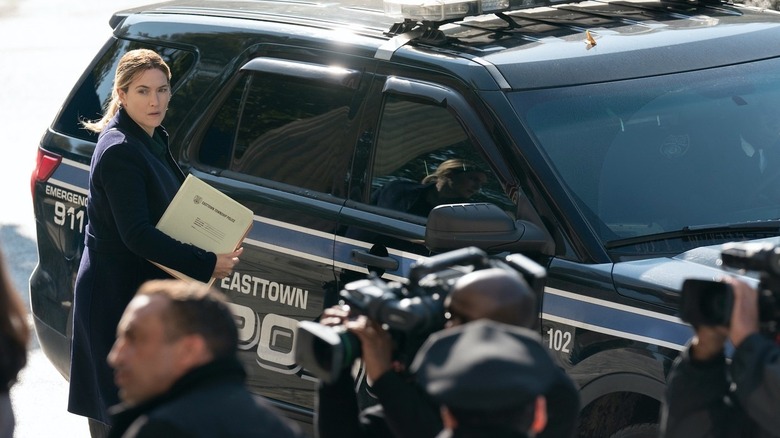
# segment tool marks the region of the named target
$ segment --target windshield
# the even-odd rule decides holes
[[[608,247],[624,239],[633,242],[642,241],[641,237],[693,228],[768,220],[780,218],[780,60],[758,62],[703,71],[550,90],[514,92],[510,99],[593,229]]]

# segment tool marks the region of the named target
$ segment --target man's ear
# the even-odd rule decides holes
[[[531,425],[531,432],[536,435],[543,431],[547,424],[548,419],[547,414],[546,404],[546,400],[544,396],[537,396],[536,401],[535,399],[534,416],[533,421]]]
[[[177,341],[178,346],[177,351],[178,362],[185,372],[191,369],[209,362],[213,358],[205,340],[201,335],[193,334],[184,336]]]

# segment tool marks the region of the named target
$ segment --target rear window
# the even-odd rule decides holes
[[[87,141],[96,141],[97,135],[84,129],[81,124],[81,120],[96,120],[102,117],[103,110],[110,100],[113,85],[114,73],[122,55],[128,51],[140,48],[145,48],[153,50],[160,54],[172,70],[172,89],[175,95],[177,85],[187,74],[192,68],[195,62],[195,55],[188,51],[121,40],[117,40],[104,51],[102,56],[92,67],[77,85],[54,123],[54,129],[60,133]],[[175,114],[168,113],[168,118],[175,118]],[[171,112],[176,110],[172,104]]]

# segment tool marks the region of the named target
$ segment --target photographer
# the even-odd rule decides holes
[[[432,334],[420,350],[412,365],[417,382],[442,405],[440,411],[445,430],[436,438],[524,438],[535,437],[546,428],[547,420],[546,396],[557,380],[555,363],[543,346],[538,333],[528,329],[481,319]]]
[[[326,309],[322,324],[329,325],[342,324],[359,338],[361,343],[363,364],[372,392],[380,402],[359,412],[355,384],[349,370],[343,370],[338,379],[331,384],[321,383],[315,420],[319,438],[338,437],[388,437],[401,436],[434,437],[442,427],[438,414],[438,406],[415,385],[401,363],[392,359],[393,343],[388,333],[378,324],[362,315],[348,320],[348,310],[343,308]]]
[[[347,309],[336,307],[325,310],[321,323],[328,325],[343,324],[361,340],[363,363],[372,392],[377,396],[379,404],[359,412],[353,381],[348,371],[344,371],[336,382],[320,386],[316,421],[319,437],[435,437],[443,428],[438,405],[418,386],[412,382],[412,378],[398,361],[393,361],[393,345],[391,337],[380,325],[362,315],[351,319]],[[478,319],[487,319],[518,326],[533,327],[537,317],[536,298],[523,277],[516,273],[500,269],[492,268],[468,273],[457,280],[444,303],[448,317],[447,328]],[[551,427],[549,433],[540,435],[546,437],[568,437],[573,435],[579,408],[579,395],[573,382],[557,367],[553,372],[557,382],[551,395]],[[553,428],[552,421],[558,422]]]
[[[662,418],[662,435],[667,438],[726,437],[780,437],[780,418],[777,414],[780,407],[780,347],[759,332],[759,303],[757,290],[736,278],[726,277],[722,281],[730,285],[733,291],[733,309],[731,313],[729,326],[696,325],[696,334],[675,362],[668,378],[667,395]],[[724,347],[729,339],[735,348],[731,363],[726,359]]]

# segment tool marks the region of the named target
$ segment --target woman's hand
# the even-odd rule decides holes
[[[224,278],[232,274],[234,266],[239,262],[239,258],[243,251],[243,247],[239,247],[235,252],[224,254],[217,254],[217,259],[212,277],[218,279]]]

